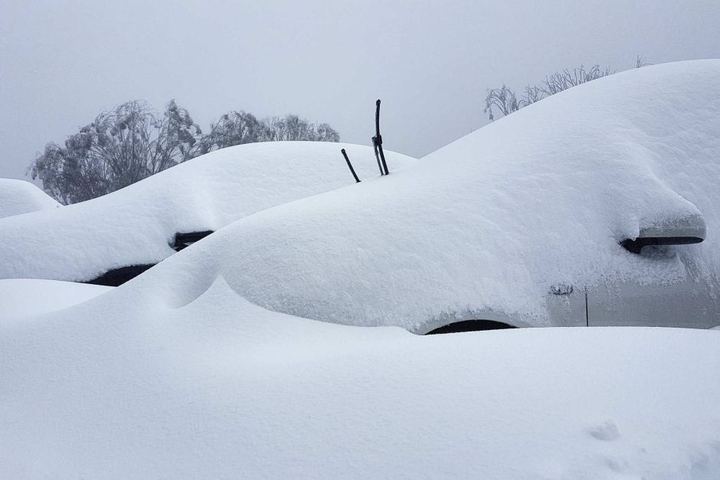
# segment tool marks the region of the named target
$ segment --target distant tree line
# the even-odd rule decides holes
[[[163,170],[203,154],[226,147],[254,142],[299,140],[339,142],[339,133],[326,123],[316,124],[294,115],[259,120],[252,114],[241,111],[233,111],[225,114],[204,133],[185,108],[179,107],[173,99],[158,116],[145,102],[133,101],[122,104],[110,111],[101,113],[89,124],[67,138],[63,144],[49,143],[28,169],[33,179],[40,179],[44,190],[63,204],[75,203],[103,195],[122,188]]]
[[[524,107],[572,87],[598,79],[616,73],[608,67],[602,67],[596,64],[587,69],[582,65],[572,69],[567,69],[547,75],[540,84],[526,86],[522,92],[518,93],[504,85],[499,88],[489,89],[486,96],[484,110],[491,121],[500,115],[506,116]],[[647,65],[642,56],[636,56],[635,68]]]

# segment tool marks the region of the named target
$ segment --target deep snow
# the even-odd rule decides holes
[[[186,306],[178,306],[171,295],[142,296],[132,282],[79,306],[0,328],[0,479],[95,479],[164,478],[181,479],[394,478],[425,479],[450,478],[583,480],[644,478],[654,480],[717,479],[720,474],[720,336],[716,331],[636,328],[532,329],[421,337],[397,328],[370,328],[339,326],[266,311],[244,300],[219,276],[208,290]]]
[[[84,302],[112,289],[111,287],[70,282],[35,279],[1,279],[0,284],[0,322],[27,317],[59,310]]]
[[[13,216],[45,209],[51,209],[59,207],[61,205],[32,183],[26,181],[13,179],[0,178],[0,218]]]
[[[315,321],[279,312],[288,311],[333,322],[412,325],[440,311],[491,305],[542,315],[546,282],[569,279],[574,282],[602,281],[603,276],[670,281],[684,274],[678,256],[708,276],[718,274],[718,165],[720,118],[720,61],[650,67],[600,80],[551,98],[497,122],[389,176],[264,210],[242,219],[172,257],[123,286],[65,309],[0,323],[0,478],[25,479],[234,478],[406,478],[715,480],[720,477],[720,338],[718,331],[639,328],[575,328],[523,329],[423,337],[395,327],[367,328]],[[656,214],[703,214],[709,231],[707,241],[669,257],[649,259],[627,253],[616,244]]]
[[[372,149],[364,146],[317,142],[267,142],[226,148],[191,160],[108,195],[55,210],[0,220],[0,278],[37,278],[78,281],[90,280],[113,268],[139,264],[154,264],[175,253],[170,246],[176,233],[216,230],[235,220],[267,208],[355,183],[339,150],[345,148],[360,178],[366,182],[379,175]],[[413,163],[413,159],[404,155],[388,152],[388,162],[393,170],[399,170]]]
[[[377,179],[272,208],[244,218],[147,273],[147,283],[174,291],[201,292],[221,274],[238,294],[254,303],[271,310],[319,320],[356,325],[397,325],[416,332],[441,319],[484,317],[476,312],[499,311],[511,316],[514,325],[550,325],[546,300],[551,286],[559,283],[591,288],[597,285],[694,283],[708,295],[709,308],[720,309],[720,142],[720,60],[675,63],[642,68],[607,77],[558,94],[491,124],[419,160],[415,166]],[[707,226],[707,239],[701,244],[677,247],[671,255],[648,257],[629,253],[618,244],[622,239],[635,238],[643,225],[702,214]]]

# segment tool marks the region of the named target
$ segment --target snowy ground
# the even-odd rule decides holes
[[[319,478],[646,479],[717,479],[720,475],[720,332],[666,329],[542,329],[484,332],[428,337],[415,336],[397,328],[346,327],[297,318],[260,309],[239,297],[219,277],[209,290],[184,307],[138,301],[135,292],[124,287],[65,311],[0,328],[0,479],[252,478]]]
[[[2,308],[0,315],[0,321],[12,319],[18,319],[60,310],[86,301],[112,289],[111,287],[59,281],[35,279],[2,279],[0,283],[0,304]]]

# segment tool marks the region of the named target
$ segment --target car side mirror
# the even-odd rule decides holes
[[[653,245],[683,245],[699,243],[705,239],[706,233],[706,227],[704,219],[700,214],[694,214],[681,217],[666,219],[662,219],[661,221],[649,222],[641,226],[638,237],[634,239],[626,239],[619,242],[624,248],[633,253],[639,254],[643,247]]]
[[[640,233],[637,237],[632,239],[629,238],[619,242],[625,249],[633,253],[640,253],[641,248],[651,245],[686,245],[694,243],[699,243],[705,240],[705,220],[701,215],[694,214],[681,217],[666,219],[661,219],[660,221],[648,222],[640,227]]]

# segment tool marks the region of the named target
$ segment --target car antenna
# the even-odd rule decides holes
[[[377,99],[376,103],[375,120],[375,125],[376,135],[372,139],[374,148],[375,148],[376,157],[378,160],[378,165],[381,171],[381,175],[385,175],[389,174],[389,173],[382,145],[382,137],[380,131],[379,119],[380,117],[380,110],[381,100]]]
[[[343,148],[342,147],[341,152],[346,162],[348,167],[354,178],[356,182],[356,183],[360,183],[361,181],[358,177],[349,159],[345,149]]]

